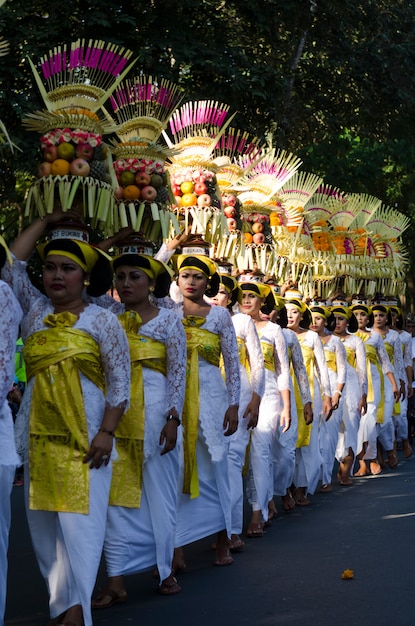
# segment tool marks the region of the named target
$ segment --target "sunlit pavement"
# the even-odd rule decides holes
[[[415,581],[415,456],[405,461],[399,451],[400,465],[394,470],[385,469],[380,476],[355,479],[352,487],[339,487],[335,481],[332,493],[314,495],[310,506],[295,509],[290,513],[284,513],[279,499],[274,498],[281,513],[261,539],[246,539],[245,551],[234,555],[234,565],[227,567],[213,567],[212,537],[185,548],[187,571],[178,578],[183,591],[176,596],[166,597],[156,594],[156,581],[150,572],[128,577],[126,581],[129,598],[127,603],[94,613],[94,625],[109,625],[138,624],[142,626],[223,626],[246,625],[332,626],[336,624],[390,626],[414,626],[415,610],[413,604]],[[32,553],[23,506],[23,487],[15,487],[13,493],[13,522],[10,542],[8,600],[5,626],[46,626],[48,621],[47,594]],[[343,580],[341,574],[347,569],[353,570],[353,579]],[[98,586],[105,584],[104,571],[99,573]]]

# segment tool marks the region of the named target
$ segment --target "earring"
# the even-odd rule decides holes
[[[87,279],[86,278],[83,282],[83,285],[86,287],[90,285],[90,281]]]
[[[154,292],[154,288],[155,290],[154,286],[150,286],[149,288],[149,292],[151,293]]]

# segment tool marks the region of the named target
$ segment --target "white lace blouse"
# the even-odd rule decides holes
[[[277,324],[269,321],[264,325],[259,328],[258,333],[261,342],[266,342],[272,344],[274,349],[274,356],[275,370],[277,378],[277,382],[279,391],[288,390],[290,389],[290,371],[287,345],[281,327]]]
[[[360,394],[367,394],[368,390],[367,368],[366,361],[366,352],[363,341],[359,337],[352,334],[347,334],[346,337],[341,339],[346,347],[354,351],[356,356],[356,363],[355,367],[359,382]]]
[[[259,338],[253,321],[248,315],[241,313],[237,313],[232,316],[232,321],[235,329],[236,337],[241,339],[245,343],[249,362],[250,379],[252,391],[257,393],[261,398],[264,392],[265,380],[264,365]]]
[[[14,359],[16,343],[19,331],[19,326],[22,316],[22,310],[17,300],[9,286],[4,282],[0,280],[0,297],[2,305],[0,311],[0,409],[0,465],[6,465],[17,466],[20,462],[16,451],[14,439],[14,427],[12,414],[7,400],[7,396],[12,386],[14,378]]]
[[[128,353],[128,345],[124,331],[115,316],[111,313],[93,304],[87,304],[73,327],[90,334],[99,345],[106,384],[106,404],[112,407],[126,407],[129,400],[129,363],[126,357]],[[30,335],[47,327],[43,321],[47,315],[54,312],[53,306],[49,299],[33,286],[26,271],[26,263],[15,259],[12,268],[6,263],[4,270],[5,280],[9,283],[21,305],[24,315],[21,327],[23,342]]]
[[[312,400],[308,378],[300,345],[296,333],[290,329],[284,327],[283,332],[287,345],[291,352],[291,360],[293,371],[299,386],[302,401],[303,405],[312,402]]]

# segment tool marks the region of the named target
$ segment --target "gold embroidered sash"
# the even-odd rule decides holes
[[[249,369],[249,363],[247,353],[246,345],[242,338],[238,337],[237,336],[238,355],[240,364],[247,369]]]
[[[26,341],[24,352],[28,378],[36,377],[34,382],[30,412],[29,442],[30,486],[29,507],[33,509],[87,514],[89,510],[89,466],[82,461],[89,448],[87,423],[79,371],[88,377],[95,385],[104,391],[104,376],[101,365],[99,347],[90,335],[73,327],[78,316],[65,312],[46,316],[43,323],[50,328],[35,333]]]
[[[198,359],[199,355],[211,364],[219,368],[220,350],[220,336],[205,329],[200,328],[206,321],[206,317],[194,316],[185,316],[182,321],[185,330],[187,341],[187,364],[186,387],[182,419],[184,443],[184,470],[183,493],[189,494],[192,499],[199,496],[199,485],[196,454],[196,446],[198,434],[199,412],[199,374]]]
[[[346,358],[348,363],[351,367],[356,368],[356,355],[355,350],[347,346],[345,346],[346,354]]]
[[[324,352],[327,364],[329,369],[336,373],[337,373],[337,364],[336,353],[332,351],[325,349]]]
[[[126,333],[129,344],[131,367],[130,402],[130,408],[123,416],[117,428],[116,442],[117,446],[118,458],[113,464],[113,470],[110,495],[110,505],[131,508],[139,508],[141,503],[144,450],[145,416],[144,386],[142,368],[145,367],[166,375],[166,349],[164,344],[146,336],[138,334],[142,321],[138,313],[134,311],[127,311],[117,316]]]
[[[384,344],[388,355],[392,365],[394,365],[394,350],[393,346],[389,343],[385,341],[384,340]],[[400,401],[396,402],[394,402],[393,413],[393,415],[400,415],[401,410],[400,407]],[[398,383],[398,379],[396,382]]]
[[[260,344],[263,357],[264,361],[264,368],[275,373],[274,350],[274,346],[268,342],[264,341],[263,342],[260,337]]]
[[[301,394],[297,379],[291,366],[292,372],[292,376],[294,388],[294,392],[298,416],[298,433],[296,445],[297,448],[301,447],[308,446],[310,442],[312,424],[306,425],[304,417],[304,409],[301,397]],[[314,353],[313,349],[305,344],[300,335],[298,337],[302,352],[305,366],[309,383],[312,400],[314,401]]]

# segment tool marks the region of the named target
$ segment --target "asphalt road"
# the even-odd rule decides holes
[[[212,567],[211,537],[185,548],[187,571],[178,578],[183,592],[173,597],[159,597],[151,571],[126,578],[129,601],[125,604],[94,612],[94,625],[185,626],[280,626],[330,626],[334,624],[390,626],[415,626],[415,611],[413,603],[415,584],[415,456],[404,461],[400,452],[400,464],[396,470],[386,469],[380,476],[355,479],[352,487],[335,486],[332,493],[313,496],[310,507],[297,508],[289,514],[281,512],[262,539],[246,539],[246,550],[236,555],[232,567]],[[13,520],[10,540],[8,600],[5,626],[46,626],[48,621],[47,594],[32,553],[24,512],[22,487],[15,487],[13,493]],[[354,579],[344,581],[341,576],[345,569],[353,569]],[[99,571],[98,586],[105,584],[105,572]]]

